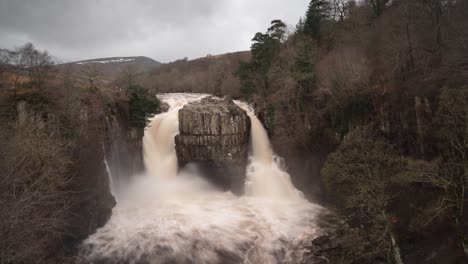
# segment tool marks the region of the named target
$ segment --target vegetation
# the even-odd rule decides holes
[[[109,190],[108,178],[103,161],[104,157],[103,149],[106,133],[105,114],[114,115],[126,121],[129,127],[134,127],[142,131],[148,122],[148,117],[159,111],[159,102],[156,97],[143,87],[136,85],[129,86],[125,93],[103,89],[99,70],[91,66],[79,73],[74,72],[69,68],[64,68],[63,72],[55,71],[52,76],[50,58],[47,52],[37,51],[32,44],[27,44],[13,51],[1,50],[2,62],[0,80],[5,89],[0,95],[0,141],[2,145],[0,152],[0,233],[0,263],[63,263],[67,257],[75,254],[77,244],[107,220],[114,202]]]
[[[149,118],[160,112],[160,103],[156,96],[149,93],[149,90],[141,86],[137,85],[132,85],[127,88],[126,92],[129,98],[129,112],[130,122],[131,126],[138,128],[145,128],[149,122]]]
[[[254,92],[256,92],[264,96],[268,95],[270,91],[270,83],[271,81],[268,75],[272,66],[273,61],[279,52],[281,44],[285,41],[286,33],[286,25],[280,20],[273,20],[266,33],[256,33],[255,37],[252,40],[253,43],[251,47],[251,61],[241,63],[236,75],[239,76],[241,83],[241,91],[245,97],[249,98]]]
[[[239,62],[246,61],[250,58],[249,52],[238,52],[219,55],[212,55],[197,59],[191,60],[178,60],[167,64],[163,64],[156,69],[151,71],[148,76],[140,75],[141,80],[138,84],[149,88],[153,93],[174,92],[185,92],[206,93],[229,96],[233,98],[237,98],[241,97],[240,82],[234,73]]]
[[[60,246],[59,242],[66,234],[70,204],[68,186],[71,180],[69,172],[73,160],[70,151],[73,141],[62,138],[52,131],[58,128],[49,122],[44,122],[41,117],[25,109],[21,116],[8,130],[2,129],[2,149],[0,155],[0,166],[2,171],[0,209],[1,224],[0,232],[2,239],[0,243],[0,258],[3,263],[26,263],[44,261],[48,256],[50,248],[56,248]]]
[[[321,39],[321,28],[323,20],[327,19],[328,17],[329,5],[330,3],[324,0],[312,0],[309,4],[308,9],[306,13],[304,22],[299,29],[299,34],[304,34],[309,36],[315,39]]]
[[[0,153],[0,170],[3,172],[0,179],[0,235],[2,239],[0,243],[0,258],[2,263],[38,263],[51,262],[57,256],[50,252],[56,251],[63,255],[63,244],[70,236],[74,211],[72,209],[78,201],[73,198],[78,192],[73,186],[83,180],[74,177],[76,169],[81,161],[77,158],[76,151],[81,148],[79,143],[80,139],[79,108],[65,110],[63,101],[57,101],[58,97],[65,98],[65,90],[61,87],[52,94],[50,89],[46,87],[36,88],[19,89],[13,94],[7,94],[0,97],[2,104],[0,119],[2,124],[0,131],[0,139],[2,146]],[[79,96],[72,99],[80,101]]]
[[[2,77],[2,73],[6,71],[8,68],[12,68],[15,76],[14,81],[14,87],[17,88],[20,83],[20,77],[26,73],[29,78],[28,84],[32,87],[33,86],[42,89],[46,87],[49,80],[50,79],[51,67],[54,64],[51,57],[47,51],[40,51],[36,49],[32,43],[27,43],[13,50],[0,49],[0,77]]]
[[[298,181],[306,181],[320,174],[316,184],[323,182],[325,201],[349,227],[349,233],[359,236],[358,243],[347,246],[346,250],[353,253],[342,259],[343,263],[417,263],[433,254],[433,263],[465,263],[467,258],[468,218],[467,198],[468,168],[468,58],[468,0],[362,0],[312,0],[292,34],[281,20],[273,20],[266,31],[254,34],[250,51],[190,60],[186,59],[163,65],[146,75],[131,68],[122,69],[123,77],[115,82],[124,89],[102,90],[99,71],[89,65],[76,80],[71,72],[52,74],[52,61],[47,51],[37,51],[31,43],[11,51],[0,49],[0,80],[14,92],[1,95],[1,129],[0,170],[4,172],[0,180],[0,258],[7,263],[51,262],[51,250],[59,248],[67,239],[65,234],[77,217],[69,212],[82,204],[69,198],[78,188],[89,187],[81,177],[92,174],[82,168],[84,160],[101,160],[104,105],[109,113],[124,116],[132,128],[144,129],[148,123],[148,118],[159,111],[160,104],[154,94],[158,92],[204,92],[251,100],[269,132],[275,149],[290,162],[298,162],[308,170]],[[287,153],[298,152],[299,161],[292,160]]]
[[[251,49],[252,57],[250,61],[241,63],[237,71],[244,96],[253,100],[272,135],[273,145],[282,151],[287,143],[290,149],[302,149],[302,156],[323,156],[321,175],[329,203],[350,226],[357,229],[365,239],[355,251],[363,253],[348,259],[349,263],[413,263],[428,254],[428,250],[440,252],[435,262],[456,263],[466,261],[466,247],[464,241],[468,235],[466,191],[467,177],[467,96],[466,83],[468,72],[465,66],[467,46],[463,44],[468,34],[468,1],[381,1],[335,1],[311,0],[308,9],[295,28],[294,33],[275,38],[270,27],[266,33],[256,33]],[[436,234],[443,228],[442,236]]]

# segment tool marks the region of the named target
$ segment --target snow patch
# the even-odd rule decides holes
[[[113,59],[97,60],[89,61],[77,62],[76,64],[82,65],[89,64],[97,63],[99,64],[114,63],[118,63],[134,61],[136,59],[134,58],[117,58]]]

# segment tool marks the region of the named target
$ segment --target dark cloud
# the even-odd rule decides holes
[[[0,0],[0,47],[11,48],[16,45],[20,45],[28,41],[64,60],[75,60],[99,57],[144,55],[165,62],[185,57],[193,58],[201,56],[248,49],[251,39],[255,32],[264,31],[272,19],[280,18],[293,26],[304,13],[309,0],[139,0],[28,0]]]

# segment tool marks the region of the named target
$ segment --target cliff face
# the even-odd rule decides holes
[[[209,177],[212,182],[225,189],[230,189],[237,193],[241,193],[243,181],[245,177],[245,170],[247,161],[250,124],[250,120],[245,111],[239,108],[233,101],[214,98],[210,97],[204,99],[199,102],[191,103],[183,107],[179,112],[179,126],[180,134],[175,139],[178,162],[180,167],[184,167],[187,163],[195,163],[202,172]]]
[[[131,176],[139,173],[144,170],[142,151],[142,139],[144,132],[142,129],[132,128],[127,124],[114,115],[106,115],[106,125],[105,154],[108,166],[113,179],[112,188],[117,192],[124,188],[126,183]]]
[[[91,96],[80,116],[79,151],[77,154],[78,161],[74,170],[76,175],[71,187],[76,193],[73,198],[74,202],[71,210],[75,216],[72,220],[70,233],[73,239],[81,240],[86,238],[90,234],[94,233],[96,229],[104,225],[108,220],[112,213],[112,209],[116,203],[114,198],[110,191],[110,185],[109,178],[104,161],[104,152],[103,148],[105,137],[105,115],[100,100]]]
[[[3,101],[8,106],[1,110],[0,117],[3,124],[15,124],[1,128],[0,140],[5,143],[0,154],[0,171],[11,172],[4,175],[0,190],[2,203],[7,206],[0,206],[0,218],[2,222],[0,249],[4,263],[64,263],[63,258],[73,255],[78,244],[89,235],[105,224],[111,215],[115,200],[110,191],[109,180],[104,161],[104,153],[105,123],[103,107],[98,95],[90,93],[77,100],[74,108],[67,111],[41,92],[25,92],[15,97],[9,97]]]

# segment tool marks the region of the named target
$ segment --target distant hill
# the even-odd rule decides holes
[[[129,70],[139,75],[142,75],[153,70],[161,65],[161,63],[148,57],[140,56],[133,57],[114,57],[91,59],[55,65],[54,67],[64,74],[67,71],[72,73],[76,76],[84,76],[89,69],[92,68],[98,71],[100,80],[106,85],[111,85],[117,80],[122,77],[124,71]]]
[[[99,72],[97,77],[100,87],[113,89],[126,86],[128,80],[125,72],[130,70],[134,76],[134,83],[140,84],[153,90],[159,92],[197,92],[236,97],[240,96],[240,84],[238,79],[234,74],[237,69],[240,62],[249,60],[250,56],[250,51],[235,52],[217,55],[208,55],[204,57],[191,60],[183,59],[168,63],[163,64],[152,59],[143,56],[133,57],[115,57],[92,59],[61,64],[54,66],[59,73],[58,76],[62,77],[66,74],[71,74],[78,79],[82,80],[79,85],[87,85],[86,74],[91,68]]]
[[[142,84],[147,87],[155,89],[159,92],[198,92],[215,94],[220,95],[228,95],[234,97],[240,96],[240,84],[238,79],[234,74],[238,67],[239,62],[249,60],[250,56],[250,51],[243,51],[239,52],[229,53],[218,55],[208,55],[204,57],[192,60],[178,60],[167,64],[163,64],[147,73],[149,74],[142,79]]]

